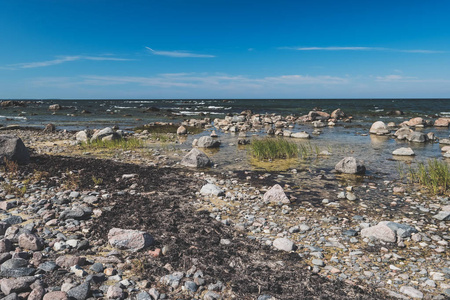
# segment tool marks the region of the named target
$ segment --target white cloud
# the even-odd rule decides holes
[[[392,52],[415,53],[421,53],[426,54],[441,53],[445,53],[445,51],[430,50],[418,49],[400,49],[380,47],[361,47],[357,46],[341,47],[337,47],[331,46],[333,47],[279,47],[279,49],[284,49],[302,51],[381,51]]]
[[[212,58],[216,57],[214,55],[204,54],[196,54],[191,52],[185,51],[158,51],[153,49],[149,47],[146,47],[152,54],[156,55],[172,57],[184,58],[188,57],[195,58]]]
[[[417,80],[417,78],[415,77],[409,77],[400,75],[392,74],[391,75],[379,76],[376,77],[376,81],[387,82],[397,82],[406,81]]]
[[[219,90],[224,90],[249,89],[257,91],[269,88],[278,89],[282,89],[287,87],[296,88],[301,85],[308,86],[343,85],[350,83],[350,79],[332,76],[287,75],[252,78],[242,75],[232,76],[225,74],[187,73],[170,73],[168,74],[161,74],[150,77],[126,76],[108,76],[88,75],[77,77],[59,79],[57,78],[40,78],[33,83],[38,86],[67,87],[68,85],[75,86],[114,86],[134,84],[141,86],[145,86],[161,88],[186,88],[202,90],[208,90],[212,89]]]
[[[100,61],[128,61],[132,59],[117,58],[115,57],[93,56],[84,56],[78,55],[76,56],[58,56],[56,59],[52,60],[37,62],[19,63],[15,64],[11,64],[2,69],[9,69],[13,70],[18,69],[24,69],[33,68],[44,67],[61,64],[67,62],[83,60]]]

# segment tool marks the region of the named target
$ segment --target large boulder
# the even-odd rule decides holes
[[[220,146],[221,142],[209,136],[201,136],[197,142],[197,147],[202,148],[216,148]]]
[[[385,242],[389,242],[394,243],[400,238],[404,238],[409,237],[414,233],[418,232],[414,227],[407,225],[389,221],[383,221],[372,227],[365,228],[361,230],[361,237],[374,237]]]
[[[381,121],[377,121],[372,124],[372,125],[369,132],[372,134],[382,135],[387,134],[390,132],[387,127],[385,123]]]
[[[186,135],[188,132],[186,127],[182,125],[178,127],[177,130],[177,135]]]
[[[362,162],[361,161],[357,161],[354,157],[346,157],[336,164],[335,169],[337,171],[342,173],[351,174],[364,174],[366,170],[366,169]]]
[[[186,156],[184,156],[180,163],[181,165],[189,167],[198,168],[204,168],[212,165],[212,162],[208,156],[197,148],[193,148]]]
[[[308,120],[311,121],[321,120],[324,121],[328,120],[330,118],[330,114],[327,113],[322,111],[310,111],[308,114]]]
[[[279,184],[276,184],[266,192],[263,197],[264,201],[269,202],[273,202],[277,203],[279,202],[287,204],[291,203],[289,199],[286,195],[283,189]]]
[[[414,131],[409,128],[405,127],[398,129],[394,134],[394,135],[397,139],[402,140],[406,139],[406,138]]]
[[[292,138],[307,139],[311,138],[311,135],[308,133],[304,131],[300,132],[292,133],[291,136]]]
[[[28,164],[30,157],[28,150],[25,146],[23,142],[20,138],[13,135],[0,135],[0,163],[4,163],[5,159],[16,162],[20,164]]]
[[[121,135],[116,132],[110,127],[103,128],[105,129],[95,131],[90,141],[93,142],[97,140],[117,140],[122,138]]]
[[[415,154],[413,150],[409,147],[404,147],[394,150],[392,154],[398,156],[414,156]]]
[[[427,141],[428,141],[428,135],[422,132],[413,131],[411,134],[406,137],[407,140],[411,142],[423,143]]]
[[[273,245],[276,249],[285,251],[289,252],[294,250],[295,248],[295,244],[290,240],[286,238],[278,238],[274,240]]]
[[[437,119],[434,123],[434,126],[437,127],[449,127],[450,122],[450,118],[441,118]]]
[[[219,196],[224,195],[224,191],[217,186],[217,185],[210,183],[203,185],[200,191],[201,196],[202,195],[209,196]]]
[[[118,228],[112,228],[108,234],[108,240],[110,244],[114,247],[121,249],[136,251],[147,247],[152,245],[154,241],[153,237],[149,234],[143,231],[122,229]]]
[[[331,113],[331,118],[338,120],[336,119],[342,119],[346,117],[346,114],[339,108],[335,110]]]
[[[89,139],[89,138],[88,134],[86,130],[82,130],[84,131],[80,131],[76,133],[76,141],[82,143],[87,143]]]
[[[418,127],[424,126],[426,125],[426,121],[422,118],[420,117],[416,117],[409,120],[410,121],[405,122],[406,125],[411,126],[420,126]]]
[[[52,111],[56,111],[61,109],[62,108],[60,104],[52,104],[54,105],[50,105],[48,109]]]

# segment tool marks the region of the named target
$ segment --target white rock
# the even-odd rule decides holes
[[[264,194],[263,199],[264,201],[269,202],[275,202],[273,203],[281,202],[287,204],[291,203],[290,202],[283,189],[279,184],[276,184]]]
[[[411,297],[415,299],[423,299],[423,293],[416,289],[410,286],[403,286],[400,288],[400,292]]]
[[[369,132],[372,134],[382,135],[386,134],[390,132],[387,127],[385,123],[381,121],[375,121],[377,122],[373,123],[371,127]]]
[[[413,150],[411,148],[407,147],[404,147],[394,150],[392,154],[394,155],[401,156],[414,156],[415,154]]]
[[[285,251],[289,251],[287,252],[294,250],[294,243],[290,240],[286,238],[278,238],[274,240],[273,245],[276,249]]]
[[[210,195],[217,196],[224,195],[224,191],[214,184],[210,183],[208,183],[201,188],[200,193],[201,194],[207,196],[212,196]]]

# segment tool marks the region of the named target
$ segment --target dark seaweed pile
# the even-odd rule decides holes
[[[262,294],[272,295],[278,299],[387,299],[386,295],[379,294],[369,287],[363,289],[337,281],[332,281],[308,271],[307,266],[297,254],[278,251],[250,239],[244,234],[209,217],[209,213],[205,211],[196,211],[191,203],[195,198],[195,192],[199,190],[204,182],[183,169],[146,167],[103,160],[52,156],[33,156],[30,165],[20,167],[30,171],[47,171],[52,176],[57,177],[68,171],[78,171],[80,190],[93,190],[92,176],[103,179],[103,188],[113,195],[110,199],[102,200],[98,207],[110,207],[110,210],[104,209],[101,217],[94,219],[89,239],[106,243],[108,231],[114,227],[143,230],[152,234],[157,242],[152,248],[165,246],[170,250],[163,256],[153,258],[144,251],[129,254],[131,260],[141,262],[140,267],[135,269],[137,278],[149,280],[153,285],[157,285],[160,277],[171,273],[167,268],[168,263],[176,271],[186,271],[194,265],[204,273],[207,283],[214,283],[220,279],[240,299],[255,299]],[[135,196],[126,192],[132,184],[137,184]],[[138,174],[136,178],[126,180],[122,179],[122,174]],[[220,239],[231,239],[231,245],[221,245]],[[177,295],[177,299],[182,299],[183,295]]]

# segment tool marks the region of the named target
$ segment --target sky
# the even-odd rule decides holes
[[[383,0],[374,1],[318,0],[303,1],[191,0],[126,0],[0,0],[0,99],[155,99],[305,98],[450,98],[450,0],[421,1]]]

